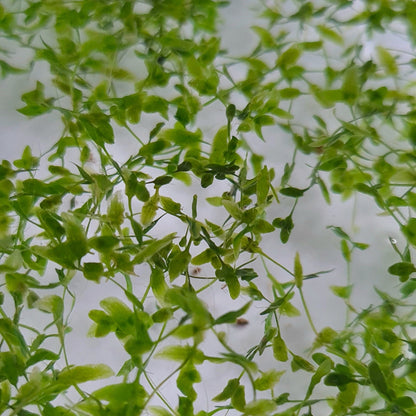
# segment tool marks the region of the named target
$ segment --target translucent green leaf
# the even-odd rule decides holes
[[[271,414],[275,410],[277,406],[276,402],[274,400],[264,399],[260,399],[252,401],[245,406],[243,416],[267,416]]]
[[[17,168],[22,169],[28,170],[37,167],[39,163],[39,158],[35,157],[32,155],[32,151],[30,146],[26,146],[23,151],[22,154],[21,159],[17,160],[16,159],[13,163]]]
[[[198,129],[195,133],[187,130],[177,123],[174,129],[166,129],[161,132],[160,137],[182,148],[191,147],[198,147],[202,136],[202,132]]]
[[[105,386],[93,392],[94,397],[99,400],[104,400],[115,405],[115,407],[119,408],[123,405],[130,404],[143,405],[147,396],[145,389],[138,383],[121,383],[117,384],[113,384]]]
[[[109,205],[107,209],[107,218],[110,224],[116,227],[120,227],[124,221],[124,205],[119,195],[117,194],[111,198]]]
[[[315,369],[313,365],[305,359],[300,356],[296,355],[293,355],[292,358],[291,365],[292,371],[297,371],[300,369],[310,372],[315,372]]]
[[[158,205],[160,197],[158,192],[157,192],[145,202],[142,208],[141,215],[141,223],[145,226],[149,225],[152,222],[156,215],[158,209]]]
[[[233,407],[237,410],[242,411],[245,409],[246,404],[245,393],[245,386],[240,384],[234,392],[231,397],[231,403]]]
[[[25,372],[25,364],[23,360],[17,355],[11,352],[5,351],[7,352],[0,352],[0,381],[8,380],[12,385],[16,386],[18,381],[19,376],[23,375]]]
[[[166,291],[168,287],[165,281],[165,277],[163,271],[159,268],[155,267],[157,268],[152,268],[152,271],[150,277],[150,284],[153,293],[160,303],[164,304],[164,298]]]
[[[338,102],[342,102],[344,99],[344,95],[341,89],[325,90],[315,86],[311,86],[312,93],[319,103],[325,108],[330,108],[334,106]]]
[[[225,387],[222,392],[217,395],[211,400],[215,401],[223,401],[229,399],[234,393],[238,387],[239,385],[239,379],[235,378],[234,379],[230,379]]]
[[[205,356],[202,352],[194,347],[187,345],[171,345],[163,348],[158,352],[157,351],[156,357],[162,359],[170,360],[174,361],[183,362],[189,359],[193,360],[196,364],[201,364],[205,360]]]
[[[178,287],[174,287],[167,290],[165,297],[165,302],[173,306],[178,306],[192,317],[192,322],[198,327],[204,327],[212,323],[212,318],[209,312],[206,308],[204,304],[197,296],[193,290],[184,287],[180,288]]]
[[[273,370],[273,369],[262,373],[262,375],[255,380],[255,385],[256,389],[260,391],[264,391],[269,389],[273,389],[274,385],[279,382],[279,381],[281,377],[285,372],[286,371],[281,371]]]
[[[301,288],[303,284],[303,269],[300,261],[300,257],[298,251],[295,256],[294,263],[294,275],[295,285],[299,288]]]
[[[35,307],[44,312],[53,314],[54,319],[61,319],[63,314],[64,306],[62,298],[56,295],[48,295],[37,300],[34,305]]]
[[[194,364],[188,362],[180,371],[176,381],[176,385],[181,392],[192,401],[195,401],[197,394],[192,385],[201,381],[201,377]]]
[[[315,387],[321,380],[324,377],[331,371],[333,364],[332,360],[328,358],[325,359],[325,360],[320,363],[318,368],[312,377],[305,397],[305,400],[309,398],[311,395]]]
[[[263,205],[266,201],[268,195],[270,184],[270,179],[269,172],[266,166],[264,166],[262,170],[258,173],[256,180],[256,188],[257,202],[258,206],[259,206]]]
[[[207,197],[206,199],[208,203],[210,203],[212,205],[217,207],[222,206],[222,197]]]
[[[394,57],[391,54],[387,49],[381,46],[379,46],[375,49],[377,50],[377,54],[381,64],[383,67],[387,75],[396,75],[398,72],[398,67]]]
[[[285,69],[289,67],[294,65],[298,60],[301,54],[301,49],[297,46],[295,45],[290,47],[282,53],[281,53],[276,61],[276,66],[281,67]]]
[[[168,213],[172,215],[180,214],[181,210],[181,204],[174,201],[171,198],[162,196],[160,198],[160,202],[163,209]]]
[[[360,91],[360,85],[358,69],[355,65],[345,70],[343,83],[341,88],[344,95],[345,100],[352,104],[359,95]]]
[[[273,339],[272,345],[274,358],[279,361],[284,362],[288,360],[288,354],[286,345],[284,341],[281,337],[279,333]]]
[[[344,258],[347,262],[351,262],[351,250],[346,239],[342,239],[340,245],[341,243],[341,251]]]
[[[228,148],[228,142],[227,140],[228,136],[227,127],[223,126],[218,130],[213,139],[209,160],[210,163],[223,164],[225,161],[224,154]]]
[[[196,256],[192,258],[191,263],[195,265],[200,265],[205,264],[211,261],[211,259],[215,253],[214,252],[212,249],[208,248]]]
[[[341,45],[345,42],[343,38],[339,33],[332,29],[324,25],[317,25],[317,27],[316,27],[318,31],[322,36],[335,43]]]
[[[46,99],[44,95],[44,86],[41,82],[37,81],[35,89],[29,92],[22,95],[22,100],[26,105],[18,110],[21,114],[32,117],[33,116],[37,116],[43,114],[52,110],[52,105],[54,100],[51,98]]]
[[[271,48],[275,45],[275,41],[272,35],[269,31],[262,27],[258,26],[251,26],[251,29],[258,35],[263,46],[263,47],[267,48]]]
[[[164,408],[159,406],[150,406],[146,408],[148,409],[153,416],[173,416],[173,414]]]
[[[26,365],[28,367],[39,362],[44,361],[55,361],[59,359],[60,355],[53,352],[42,348],[38,348],[31,357],[27,360]]]
[[[133,262],[134,264],[138,264],[142,263],[146,261],[155,254],[167,246],[171,244],[173,240],[177,233],[171,233],[158,240],[152,240],[147,244],[142,247],[138,254],[134,257]]]
[[[94,281],[98,283],[99,283],[101,277],[103,276],[104,272],[103,263],[87,262],[83,264],[83,272],[86,279]]]
[[[278,91],[278,94],[281,99],[288,99],[290,100],[295,98],[299,96],[301,93],[299,89],[291,87],[287,87],[289,88],[284,88]]]
[[[353,287],[353,285],[350,285],[346,286],[330,286],[330,288],[335,295],[339,297],[344,299],[348,299],[350,297]]]
[[[143,102],[143,106],[142,108],[144,112],[151,113],[158,113],[162,115],[165,119],[168,119],[168,108],[169,104],[167,100],[155,95],[151,95],[146,97]]]
[[[119,243],[119,239],[117,237],[111,236],[97,236],[89,239],[88,242],[89,247],[90,247],[96,250],[101,253],[108,253],[112,251]]]
[[[243,212],[236,202],[227,199],[223,199],[222,201],[223,205],[230,215],[234,218],[238,220],[241,220],[243,216]]]
[[[165,149],[170,146],[169,141],[160,139],[146,144],[141,147],[139,151],[139,155],[142,156],[147,157],[151,157],[161,152]]]
[[[91,364],[89,365],[83,365],[79,366],[69,367],[60,372],[56,380],[56,383],[70,386],[82,383],[89,381],[110,377],[114,375],[114,374],[110,367],[104,364]]]
[[[169,271],[170,281],[172,281],[178,277],[181,273],[185,271],[186,270],[191,260],[191,256],[189,252],[187,251],[182,251],[184,252],[180,252],[173,256],[169,263]]]
[[[402,226],[401,230],[407,239],[409,243],[415,246],[416,246],[416,218],[412,217],[410,217],[406,225]]]

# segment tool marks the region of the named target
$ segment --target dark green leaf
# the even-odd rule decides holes
[[[217,325],[227,323],[234,323],[238,317],[242,315],[248,310],[251,305],[251,302],[247,302],[244,306],[237,310],[228,312],[222,315],[214,321],[214,324]]]
[[[308,189],[301,189],[290,187],[286,187],[288,188],[284,188],[279,191],[282,194],[286,196],[297,198],[303,196],[304,192]]]

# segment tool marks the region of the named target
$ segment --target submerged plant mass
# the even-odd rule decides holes
[[[0,3],[0,71],[2,87],[27,88],[9,101],[19,114],[19,123],[28,126],[27,139],[18,159],[7,158],[11,139],[7,129],[1,131],[4,158],[0,167],[0,413],[9,416],[211,416],[414,415],[416,368],[414,248],[416,244],[416,153],[415,46],[416,21],[413,1],[339,0],[335,1],[107,0],[47,1],[5,0]],[[378,247],[377,259],[367,254],[371,248],[354,225],[324,217],[328,209],[349,211],[350,201],[364,201],[372,212],[394,228],[395,236]],[[324,254],[317,271],[299,241],[310,237],[312,225],[323,229],[308,242],[312,252],[322,245]],[[240,6],[253,16],[248,28],[235,22]],[[338,310],[325,310],[325,296],[337,299]],[[363,285],[370,280],[375,300],[367,301]],[[316,311],[310,307],[313,292],[321,297]],[[330,318],[342,314],[343,323],[335,328]],[[298,340],[289,335],[291,326],[299,325]],[[41,126],[48,137],[41,137],[33,126]],[[369,272],[360,258],[373,262]],[[319,212],[310,205],[321,200]],[[376,232],[364,226],[363,235]],[[382,277],[375,271],[383,263]],[[347,212],[356,221],[357,212]]]

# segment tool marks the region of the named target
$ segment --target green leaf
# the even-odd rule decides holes
[[[274,337],[272,342],[273,354],[274,358],[279,361],[284,362],[288,360],[288,354],[286,345],[284,341],[281,337],[280,334],[279,334]]]
[[[225,159],[224,155],[228,148],[228,142],[227,140],[228,136],[227,127],[223,126],[218,130],[213,139],[209,160],[210,163],[221,164],[225,164]]]
[[[148,406],[147,408],[153,416],[173,416],[173,414],[164,408],[160,406]]]
[[[153,240],[148,243],[142,247],[138,254],[134,257],[133,262],[135,264],[139,264],[144,262],[148,260],[155,254],[164,248],[171,244],[177,233],[171,233],[158,240]]]
[[[286,371],[268,370],[270,371],[263,372],[262,375],[255,380],[255,385],[256,389],[260,391],[264,391],[269,389],[273,389],[274,385],[279,381],[281,377],[285,372]]]
[[[406,225],[402,226],[401,229],[403,233],[409,242],[411,244],[415,246],[416,246],[416,218],[412,217],[410,217]]]
[[[152,222],[156,215],[158,209],[158,205],[160,197],[158,192],[157,192],[145,202],[142,208],[141,215],[141,223],[145,226],[149,225]]]
[[[193,402],[197,398],[197,394],[192,385],[201,381],[201,377],[194,364],[188,361],[184,367],[180,371],[176,381],[176,385],[181,392]]]
[[[292,215],[290,215],[284,219],[280,218],[275,218],[272,222],[273,226],[274,226],[281,229],[280,236],[281,241],[285,244],[287,242],[294,227],[294,224],[292,219]]]
[[[299,96],[301,93],[299,89],[291,87],[287,88],[284,88],[278,91],[278,94],[281,99],[287,99],[291,100]]]
[[[173,361],[183,362],[190,359],[197,364],[201,364],[205,359],[204,353],[198,349],[192,346],[186,345],[172,345],[162,348],[158,353],[157,351],[156,357],[160,359],[172,360]]]
[[[202,133],[199,129],[195,132],[188,131],[179,124],[177,123],[173,129],[164,129],[160,135],[161,138],[166,140],[182,148],[193,147],[198,147],[202,137]]]
[[[88,242],[89,247],[90,247],[96,250],[101,253],[109,253],[119,244],[119,240],[117,237],[111,236],[97,236],[89,239]]]
[[[153,293],[159,302],[159,303],[163,304],[164,302],[164,297],[168,287],[165,281],[165,277],[163,272],[160,268],[156,267],[151,269],[153,270],[152,271],[150,277],[150,284]]]
[[[42,361],[55,361],[59,359],[60,355],[53,352],[45,349],[39,348],[34,353],[27,361],[26,364],[27,367],[32,366],[32,365]]]
[[[52,110],[52,106],[54,99],[50,98],[46,99],[44,95],[44,86],[41,82],[37,81],[35,89],[29,92],[22,95],[22,101],[27,105],[17,110],[22,114],[31,117],[37,116],[48,112]]]
[[[346,286],[330,286],[330,288],[335,295],[339,297],[344,299],[348,299],[350,297],[353,287],[353,285],[350,285]]]
[[[303,269],[300,261],[300,257],[298,251],[295,256],[294,263],[294,279],[296,287],[301,288],[303,284]]]
[[[276,61],[276,66],[286,69],[289,67],[293,66],[298,60],[301,54],[301,49],[296,45],[290,47],[281,54],[279,56],[277,60]]]
[[[243,212],[236,202],[227,199],[223,199],[222,202],[223,205],[228,212],[234,219],[241,220],[243,217]]]
[[[231,404],[236,410],[243,411],[246,405],[245,392],[245,386],[240,384],[234,392],[231,397]]]
[[[151,113],[158,113],[162,115],[165,119],[168,119],[168,108],[169,104],[167,100],[155,95],[150,95],[152,96],[146,96],[146,97],[143,102],[143,106],[142,108],[144,112]]]
[[[264,399],[258,399],[249,403],[245,406],[243,416],[267,416],[271,414],[275,410],[277,406],[276,402],[274,400]]]
[[[191,256],[189,252],[187,251],[182,251],[184,252],[179,252],[173,256],[169,263],[169,273],[170,281],[172,281],[176,279],[180,274],[184,272],[187,268],[191,260]]]
[[[377,46],[376,51],[377,49],[377,56],[387,75],[397,75],[398,71],[398,67],[394,57],[391,54],[387,49],[381,46]]]
[[[271,48],[275,45],[275,41],[272,35],[269,31],[262,27],[258,26],[251,26],[251,28],[259,37],[263,47],[267,48]]]
[[[5,351],[7,352],[0,352],[0,381],[8,380],[12,385],[17,386],[18,378],[25,373],[25,364],[23,360],[17,355],[11,352]]]
[[[114,226],[115,227],[120,227],[124,221],[124,205],[120,198],[118,194],[117,194],[111,198],[109,205],[107,209],[107,218],[110,224]]]
[[[222,392],[217,395],[211,400],[215,401],[224,401],[230,398],[234,394],[237,389],[239,385],[239,379],[235,378],[234,379],[230,379],[225,387]]]
[[[91,364],[89,365],[83,365],[79,366],[69,367],[60,372],[56,380],[56,383],[70,386],[82,383],[89,381],[96,380],[113,376],[114,374],[110,367],[104,364]]]
[[[103,400],[108,402],[114,406],[114,408],[123,408],[124,405],[129,407],[133,404],[138,406],[142,406],[145,402],[147,395],[146,391],[140,384],[136,383],[120,383],[118,384],[113,384],[105,386],[93,392],[93,397],[99,400]]]
[[[371,361],[368,367],[369,378],[375,389],[382,395],[386,398],[390,398],[390,394],[387,382],[385,377],[377,362],[375,361]]]
[[[303,196],[303,195],[307,189],[300,189],[291,187],[287,187],[280,190],[279,192],[283,195],[296,198]]]
[[[170,305],[174,306],[178,306],[184,311],[191,316],[194,324],[198,327],[204,328],[212,323],[212,318],[209,312],[202,301],[200,300],[192,289],[184,288],[174,287],[167,290],[165,297],[165,302]]]
[[[335,43],[341,45],[344,43],[344,38],[339,33],[328,27],[324,25],[317,25],[317,27],[316,27],[318,31],[322,36]]]
[[[54,320],[62,319],[63,312],[64,306],[62,298],[56,295],[49,295],[38,299],[34,304],[36,308],[44,312],[53,314]]]
[[[296,355],[292,355],[291,367],[293,372],[297,371],[300,369],[310,372],[315,372],[315,369],[313,365],[309,362],[300,356]]]
[[[328,358],[326,358],[320,363],[318,368],[312,377],[306,394],[305,399],[306,400],[310,397],[315,387],[321,380],[324,377],[331,371],[333,364],[332,360]]]
[[[104,268],[102,264],[103,263],[87,262],[83,264],[83,272],[86,279],[94,281],[98,283],[99,283],[100,280],[104,273]]]
[[[115,297],[108,297],[100,301],[100,305],[116,323],[122,325],[126,322],[131,318],[133,313],[130,308],[125,305],[121,300]]]
[[[239,296],[240,292],[240,284],[237,277],[235,270],[230,266],[226,264],[223,264],[222,268],[215,271],[216,276],[221,280],[226,282],[231,298],[235,299]]]
[[[181,213],[181,204],[174,201],[171,198],[162,196],[160,198],[160,202],[163,209],[168,213],[172,215],[176,215]]]
[[[262,206],[266,201],[268,194],[270,185],[270,181],[269,172],[266,166],[264,166],[257,176],[256,185],[257,204],[258,206]]]
[[[391,274],[399,276],[401,281],[406,281],[412,273],[416,272],[416,268],[415,267],[412,263],[406,262],[400,262],[392,265],[388,268],[388,272]]]
[[[222,315],[214,321],[214,324],[217,325],[227,323],[234,323],[238,317],[239,317],[245,313],[249,308],[251,306],[251,302],[247,302],[244,306],[237,310],[228,312]]]

